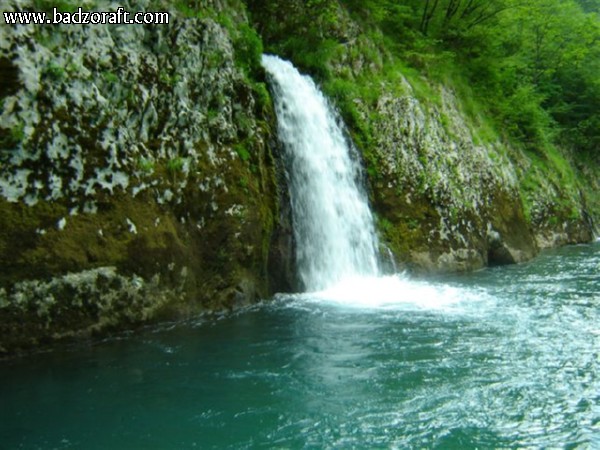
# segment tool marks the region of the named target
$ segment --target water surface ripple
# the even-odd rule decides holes
[[[234,315],[144,332],[85,348],[71,349],[0,363],[0,448],[244,448],[267,447],[292,448],[600,448],[600,244],[548,252],[529,264],[491,269],[464,276],[415,283],[402,278],[384,282],[395,291],[383,303],[375,299],[344,304],[337,294],[279,296],[276,300]]]

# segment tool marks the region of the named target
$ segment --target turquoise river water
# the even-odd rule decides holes
[[[0,449],[76,448],[87,449],[274,448],[600,448],[600,243],[547,252],[528,264],[487,269],[473,274],[426,281],[408,281],[401,276],[359,281],[352,285],[323,293],[283,296],[239,313],[147,330],[98,343],[0,362]]]

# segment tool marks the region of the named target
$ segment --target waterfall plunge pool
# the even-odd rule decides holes
[[[600,242],[548,252],[527,264],[494,268],[429,283],[389,277],[378,286],[362,290],[338,288],[326,293],[285,296],[232,315],[154,329],[84,347],[0,362],[0,447],[10,449],[84,448],[88,449],[177,448],[545,448],[600,448]]]

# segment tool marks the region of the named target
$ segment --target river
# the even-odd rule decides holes
[[[380,303],[374,294],[369,302],[339,302],[335,295],[320,297],[308,294],[283,296],[235,314],[200,318],[188,323],[154,328],[96,343],[0,362],[0,449],[84,448],[88,449],[181,448],[554,448],[600,448],[600,243],[546,252],[530,263],[488,269],[464,276],[450,276],[434,281],[387,280],[381,289],[396,286],[396,301],[387,293]]]

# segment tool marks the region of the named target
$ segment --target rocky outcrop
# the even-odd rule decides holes
[[[478,143],[457,106],[457,100],[450,91],[442,90],[442,104],[437,107],[425,105],[416,99],[407,83],[402,94],[383,85],[373,112],[359,99],[356,103],[364,121],[371,127],[374,139],[371,158],[375,161],[376,170],[370,171],[373,187],[374,208],[380,215],[384,235],[402,261],[418,269],[442,271],[460,271],[476,269],[486,265],[521,262],[533,257],[537,251],[534,237],[525,218],[518,192],[516,171],[508,157],[509,150],[500,142]]]
[[[531,259],[541,248],[591,240],[591,230],[585,220],[585,207],[567,187],[554,185],[549,191],[538,188],[524,194],[522,183],[526,169],[519,162],[525,155],[499,138],[483,142],[472,121],[467,120],[452,92],[441,87],[441,105],[428,105],[416,99],[408,86],[404,93],[393,95],[383,86],[373,112],[360,101],[355,102],[364,119],[373,130],[374,144],[371,151],[378,170],[371,171],[374,207],[391,225],[383,227],[384,235],[396,245],[392,247],[403,261],[418,268],[440,271],[460,271],[474,269],[488,265],[518,263]],[[527,202],[540,209],[526,214]],[[556,207],[559,202],[566,202],[569,206],[566,211]]]
[[[250,80],[236,59],[235,37],[230,29],[209,18],[178,20],[176,10],[167,26],[0,26],[0,74],[2,81],[0,120],[0,315],[0,351],[8,351],[65,336],[86,335],[159,318],[180,317],[208,310],[235,308],[269,296],[273,289],[286,289],[288,276],[283,269],[279,280],[269,276],[269,249],[278,245],[280,214],[274,161],[271,152],[273,119],[265,86]],[[242,10],[235,20],[246,20]]]

